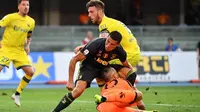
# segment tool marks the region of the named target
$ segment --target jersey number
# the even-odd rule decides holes
[[[2,63],[6,63],[10,60],[6,57],[2,57],[1,59],[0,57],[0,62]]]

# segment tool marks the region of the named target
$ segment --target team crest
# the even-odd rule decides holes
[[[117,55],[116,54],[112,54],[112,55],[111,59],[115,59]]]
[[[86,48],[83,53],[85,55],[87,55],[89,52],[88,48],[87,50]]]
[[[104,58],[108,58],[108,54],[106,53],[104,54],[103,55]]]

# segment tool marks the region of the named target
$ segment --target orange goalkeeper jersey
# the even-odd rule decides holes
[[[115,79],[113,79],[113,80],[108,82],[103,86],[102,93],[103,94],[108,91],[113,90],[133,90],[132,85],[127,81],[123,79],[119,78]]]

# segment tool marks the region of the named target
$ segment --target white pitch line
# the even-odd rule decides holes
[[[146,105],[155,106],[159,106],[172,107],[182,107],[195,108],[200,108],[200,106],[196,105],[187,105],[173,104],[148,104]]]
[[[82,100],[78,100],[76,101],[75,99],[75,102],[82,103],[96,103],[93,101]]]
[[[200,106],[196,105],[187,105],[173,104],[145,104],[148,106],[159,106],[172,107],[182,107],[195,108],[200,108]],[[81,103],[94,103],[94,101],[81,100],[78,100],[74,102]]]
[[[196,105],[188,105],[174,104],[144,104],[147,106],[157,106],[172,107],[178,107],[193,108],[200,108],[200,106]],[[95,104],[95,102],[94,101],[86,100],[75,100],[75,103],[90,103]],[[57,101],[38,101],[40,102],[36,102],[39,103],[54,103]],[[24,101],[24,103],[34,103],[37,101]],[[2,105],[2,103],[0,106],[4,106],[6,105]]]

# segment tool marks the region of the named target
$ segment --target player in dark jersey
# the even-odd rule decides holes
[[[197,55],[198,67],[198,75],[199,77],[198,78],[200,79],[200,40],[197,45]]]
[[[78,53],[71,59],[69,67],[69,77],[68,82],[66,86],[68,90],[73,91],[68,93],[62,98],[60,102],[54,110],[53,112],[59,112],[65,108],[69,105],[84,92],[85,89],[90,86],[90,84],[94,78],[101,77],[102,74],[105,67],[109,66],[109,61],[113,59],[119,59],[125,68],[126,67],[132,69],[132,68],[131,64],[127,61],[127,57],[126,53],[122,47],[121,48],[120,43],[122,38],[121,34],[117,31],[112,31],[107,38],[101,38],[95,39],[88,44]],[[81,63],[79,75],[78,79],[76,81],[76,85],[74,89],[74,85],[73,80],[76,63],[81,60]]]

